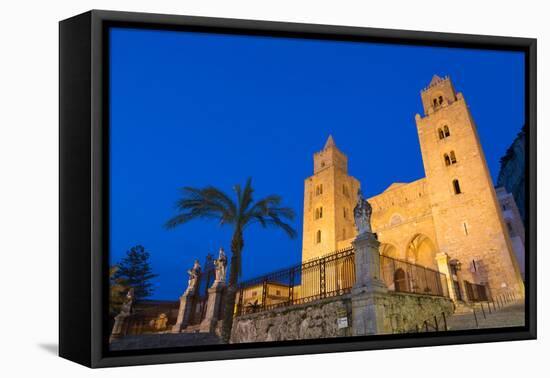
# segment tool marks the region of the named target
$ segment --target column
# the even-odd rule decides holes
[[[179,333],[186,328],[189,322],[192,312],[194,293],[193,291],[186,291],[180,298],[180,303],[177,320],[176,324],[172,327],[172,333]]]
[[[357,236],[353,243],[355,250],[355,258],[356,282],[352,290],[352,332],[354,336],[379,334],[392,332],[385,328],[385,315],[384,302],[387,297],[387,288],[384,282],[380,278],[380,266],[379,243],[375,235],[371,232],[365,232]]]
[[[455,290],[455,286],[452,277],[452,271],[449,263],[450,259],[447,253],[441,252],[436,255],[436,260],[438,267],[439,272],[446,275],[446,280],[450,298],[453,302],[457,301],[458,296]]]
[[[109,343],[111,343],[116,340],[119,339],[126,334],[128,317],[131,315],[127,314],[119,313],[115,318],[115,322],[109,339]]]
[[[206,312],[205,317],[201,323],[199,328],[200,332],[205,332],[209,333],[214,332],[217,321],[218,323],[221,306],[223,293],[225,288],[225,284],[215,282],[213,286],[208,289],[208,298]]]

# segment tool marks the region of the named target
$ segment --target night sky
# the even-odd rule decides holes
[[[292,241],[281,230],[252,227],[246,230],[242,279],[246,279],[300,262],[304,179],[313,173],[312,153],[322,149],[329,134],[333,135],[337,146],[349,157],[349,173],[359,179],[366,197],[377,194],[394,182],[411,182],[424,176],[414,117],[416,113],[423,114],[419,91],[428,85],[433,75],[450,75],[457,90],[463,93],[475,120],[493,179],[497,177],[500,159],[524,123],[524,58],[522,53],[345,42],[126,29],[111,29],[111,118],[110,122],[111,184],[111,223],[110,258],[113,265],[134,245],[141,244],[150,252],[152,267],[157,274],[153,298],[175,300],[187,286],[186,272],[196,257],[202,262],[209,251],[215,255],[221,245],[229,252],[231,229],[211,220],[198,220],[168,231],[162,226],[175,212],[174,204],[182,186],[202,187],[212,185],[232,194],[233,185],[252,177],[256,198],[278,193],[297,214],[294,225],[300,235]]]

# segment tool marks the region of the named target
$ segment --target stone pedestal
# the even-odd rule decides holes
[[[180,333],[183,329],[187,327],[192,313],[194,294],[191,290],[183,294],[180,298],[180,303],[177,320],[176,324],[172,328],[172,333]]]
[[[120,314],[115,317],[115,322],[109,339],[109,343],[111,343],[115,340],[119,339],[126,334],[127,322],[129,315],[124,314]]]
[[[214,331],[217,321],[220,320],[218,317],[220,313],[223,292],[226,285],[222,282],[215,282],[213,286],[208,289],[208,298],[205,318],[203,320],[200,325],[200,332],[205,332],[210,333]]]
[[[385,321],[384,301],[387,294],[387,287],[380,278],[380,266],[379,243],[373,233],[366,232],[357,236],[353,243],[355,250],[355,258],[356,282],[352,290],[352,332],[354,336],[380,334],[387,332],[384,325]]]
[[[453,280],[452,276],[452,272],[450,264],[450,258],[446,253],[442,252],[436,255],[436,260],[438,265],[438,269],[440,273],[446,274],[446,281],[449,293],[450,299],[456,302],[458,297],[460,293],[456,293],[456,289]]]

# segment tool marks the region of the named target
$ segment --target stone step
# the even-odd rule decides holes
[[[470,312],[456,312],[448,318],[447,325],[449,330],[462,330],[482,328],[493,328],[519,326],[523,326],[525,323],[525,314],[524,305],[521,301],[514,303],[510,303],[496,311],[495,312],[491,306],[491,314],[485,306],[485,317],[478,304],[475,308],[475,313],[476,317],[474,317],[473,309],[470,309]]]
[[[154,334],[146,334],[126,336],[118,340],[113,341],[110,345],[110,350],[152,349],[157,348],[179,347],[186,346],[214,345],[222,343],[221,339],[215,335],[210,333],[179,333],[175,334],[169,333],[156,333]]]

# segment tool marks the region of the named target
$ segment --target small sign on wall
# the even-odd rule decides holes
[[[343,318],[338,318],[337,321],[338,329],[348,328],[348,318],[346,317],[341,317]]]

